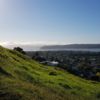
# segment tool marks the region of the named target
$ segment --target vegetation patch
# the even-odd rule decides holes
[[[13,76],[11,74],[7,72],[1,67],[0,68],[0,72],[2,75],[9,76]]]
[[[76,87],[72,87],[78,90],[79,92],[82,88],[78,86],[74,86]]]
[[[32,83],[34,80],[34,79],[31,75],[24,71],[15,70],[15,72],[18,76],[20,78],[23,80],[25,80]]]
[[[49,75],[56,76],[57,76],[57,72],[53,71],[49,73]]]
[[[68,85],[63,83],[59,83],[59,85],[66,89],[70,89],[72,88]]]
[[[4,92],[0,91],[0,100],[21,100],[22,98],[21,94],[11,92],[10,94],[10,92],[6,92],[2,91]]]

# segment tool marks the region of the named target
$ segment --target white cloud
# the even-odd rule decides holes
[[[4,46],[17,45],[57,45],[64,44],[66,43],[61,43],[53,41],[35,41],[31,42],[0,42],[0,45]]]

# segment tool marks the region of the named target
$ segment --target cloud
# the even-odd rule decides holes
[[[45,45],[60,45],[65,43],[60,43],[53,41],[35,41],[33,42],[0,42],[0,46],[1,45],[7,48],[12,49],[15,47],[20,47],[24,49],[26,51],[36,51],[40,50],[41,47]]]
[[[9,42],[0,42],[0,45],[3,45],[4,46],[9,44]]]
[[[14,46],[20,45],[24,45],[22,46],[27,45],[54,45],[63,44],[65,43],[61,43],[54,41],[35,41],[31,42],[0,42],[0,45],[5,46],[9,46],[16,45]]]

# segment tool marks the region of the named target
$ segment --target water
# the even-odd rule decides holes
[[[94,52],[100,52],[100,48],[96,49],[77,49],[73,48],[75,49],[41,49],[38,51],[81,51]]]

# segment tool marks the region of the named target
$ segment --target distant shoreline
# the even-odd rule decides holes
[[[94,49],[81,49],[77,48],[79,49],[74,48],[72,49],[40,49],[40,51],[81,51],[94,52],[100,52],[100,48],[96,49],[92,48]]]
[[[41,49],[35,50],[37,49],[32,50],[28,50],[28,52],[43,51],[69,51],[76,52],[74,51],[79,52],[100,52],[100,48],[98,49]]]
[[[57,50],[62,51],[62,50],[65,51],[89,51],[96,52],[100,52],[100,44],[72,44],[68,45],[58,45],[44,46],[39,49],[41,50],[45,51],[43,50],[49,51],[47,50],[52,51],[59,51]]]
[[[13,49],[15,47],[20,47],[24,49],[24,51],[89,51],[96,52],[100,52],[100,44],[71,44],[67,45],[41,45],[43,46],[35,45],[15,45],[5,46],[8,48]]]

